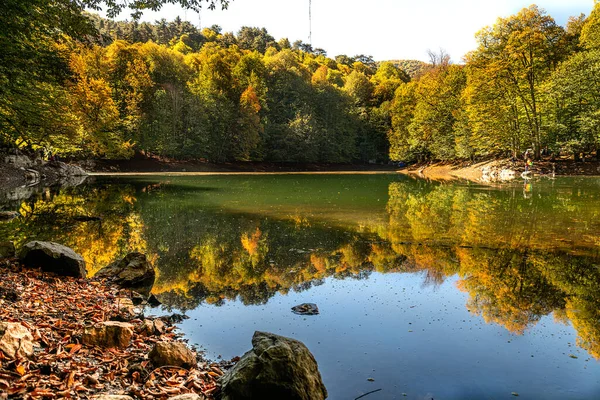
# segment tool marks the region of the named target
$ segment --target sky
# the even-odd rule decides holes
[[[510,16],[532,3],[524,0],[335,0],[312,0],[312,48],[324,48],[331,58],[342,53],[351,56],[359,54],[371,55],[377,61],[397,59],[413,59],[428,61],[427,50],[437,51],[442,47],[451,57],[454,62],[460,63],[465,53],[476,48],[475,33],[485,26],[493,25],[497,18]],[[236,32],[243,26],[265,28],[276,39],[287,37],[292,43],[296,40],[309,41],[309,0],[231,0],[228,10],[203,10],[200,16],[191,10],[185,11],[178,6],[167,5],[158,13],[146,11],[141,20],[152,22],[161,18],[172,20],[178,15],[197,26],[201,22],[202,29],[216,24],[222,27],[224,32]],[[539,0],[536,4],[547,11],[559,24],[564,26],[569,17],[583,13],[588,15],[593,8],[594,0]],[[123,12],[118,19],[129,19],[129,13]]]

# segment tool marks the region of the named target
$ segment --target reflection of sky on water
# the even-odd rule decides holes
[[[460,399],[477,398],[510,399],[512,392],[518,392],[522,398],[545,399],[598,398],[600,394],[600,365],[585,352],[574,345],[576,336],[572,327],[555,323],[551,316],[543,317],[538,324],[521,335],[514,335],[498,325],[486,324],[480,317],[472,315],[465,307],[468,295],[456,290],[456,275],[439,286],[423,286],[424,274],[373,274],[366,280],[347,279],[343,280],[327,279],[324,284],[299,293],[293,291],[286,295],[276,294],[266,305],[245,306],[238,302],[228,302],[219,307],[204,305],[187,313],[191,317],[181,325],[191,343],[203,344],[208,356],[230,358],[251,349],[250,339],[255,330],[268,331],[302,340],[315,355],[331,399],[351,399],[371,390],[382,388],[380,392],[368,396],[373,399],[413,398]],[[290,311],[290,307],[303,302],[316,302],[321,312],[318,316],[297,316]]]

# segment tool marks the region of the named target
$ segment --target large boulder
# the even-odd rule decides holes
[[[147,296],[149,293],[154,283],[156,274],[153,266],[147,260],[145,255],[137,252],[127,254],[121,261],[115,262],[101,269],[95,276],[95,278],[106,278],[111,280],[115,283],[124,288],[133,289]]]
[[[109,348],[114,347],[125,348],[129,346],[133,333],[133,325],[128,323],[113,321],[104,321],[106,322],[101,322],[91,327],[86,328],[82,336],[82,340],[83,344]]]
[[[5,163],[13,166],[17,168],[28,168],[32,166],[33,162],[28,156],[20,154],[12,154],[14,155],[9,155],[5,156],[4,161]]]
[[[70,248],[57,243],[51,242],[33,241],[24,245],[19,255],[21,262],[26,266],[35,268],[39,267],[46,272],[52,272],[64,276],[69,276],[81,278],[87,277],[87,272],[84,260],[82,256],[76,253]]]
[[[0,350],[4,355],[10,359],[14,359],[18,357],[23,358],[33,355],[33,338],[28,329],[19,323],[9,322],[0,322]]]
[[[67,164],[63,162],[57,161],[49,161],[46,166],[49,168],[53,168],[59,176],[63,177],[80,176],[86,176],[88,175],[81,167],[74,165]]]
[[[196,366],[197,363],[195,354],[183,343],[179,342],[157,342],[149,354],[149,358],[155,367],[170,366],[177,366],[185,368],[190,368]]]
[[[222,400],[236,400],[276,398],[294,400],[319,400],[327,398],[327,391],[322,381],[316,360],[304,344],[299,341],[270,333],[256,331],[253,336],[252,341],[253,348],[242,357],[238,363],[221,378],[222,390]]]

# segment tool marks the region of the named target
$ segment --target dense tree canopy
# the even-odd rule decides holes
[[[476,33],[478,47],[465,56],[463,64],[455,65],[444,51],[430,53],[430,64],[410,61],[375,62],[369,55],[327,57],[326,51],[302,42],[274,38],[264,28],[242,27],[237,33],[225,32],[218,26],[200,29],[179,18],[146,23],[107,20],[82,10],[103,8],[111,17],[124,11],[126,4],[136,17],[143,10],[157,10],[165,3],[177,3],[188,8],[227,6],[228,2],[215,0],[123,1],[77,0],[28,1],[4,0],[0,13],[0,136],[1,145],[51,149],[75,157],[128,157],[139,151],[175,158],[203,158],[213,161],[250,160],[344,162],[358,161],[470,159],[481,156],[517,156],[530,147],[537,157],[542,151],[557,154],[599,154],[600,134],[599,88],[600,5],[597,1],[590,16],[573,16],[563,28],[535,4]]]
[[[507,155],[518,156],[529,147],[538,158],[543,150],[557,155],[562,154],[597,153],[600,130],[597,97],[600,88],[597,76],[596,32],[599,28],[600,3],[596,2],[594,10],[588,18],[581,16],[571,18],[565,29],[559,25],[543,10],[533,5],[508,18],[499,18],[494,25],[483,29],[476,35],[478,48],[466,55],[464,66],[448,66],[441,54],[433,57],[430,68],[415,78],[414,87],[397,89],[391,109],[392,129],[389,134],[392,159],[460,159],[491,155]]]

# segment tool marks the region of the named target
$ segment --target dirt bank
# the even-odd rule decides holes
[[[258,162],[242,162],[218,164],[196,160],[183,161],[173,160],[163,160],[155,158],[135,158],[130,160],[96,160],[79,164],[88,172],[120,172],[124,173],[133,172],[308,172],[331,171],[394,171],[398,168],[393,165],[363,164],[337,164],[315,163],[280,163]]]

